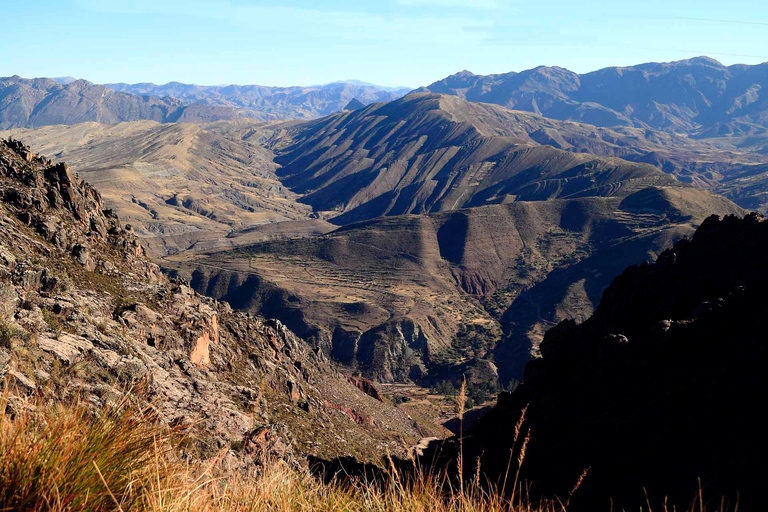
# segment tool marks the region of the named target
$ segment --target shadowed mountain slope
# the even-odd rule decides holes
[[[652,166],[618,159],[571,153],[531,142],[518,118],[505,109],[489,105],[474,104],[452,96],[415,93],[387,104],[375,104],[361,110],[332,116],[294,127],[290,142],[279,148],[277,162],[283,167],[277,172],[285,184],[305,196],[301,199],[317,210],[339,212],[333,223],[344,224],[385,215],[417,214],[516,201],[593,196],[624,196],[649,185],[674,184],[675,180]]]
[[[678,136],[634,128],[603,129],[441,95],[423,93],[310,122],[266,123],[242,119],[204,125],[139,123],[50,127],[13,133],[75,163],[136,228],[157,255],[181,254],[162,263],[190,279],[195,288],[244,309],[279,318],[332,357],[382,380],[420,380],[492,359],[498,362],[501,381],[517,378],[550,322],[589,315],[607,281],[629,263],[650,257],[693,229],[706,215],[742,212],[731,202],[682,184],[651,165],[577,152],[581,145],[611,154],[675,146]],[[333,229],[327,220],[348,226],[327,237],[315,237]],[[252,245],[257,242],[295,236],[305,239]],[[248,250],[228,252],[221,249],[249,246]],[[553,141],[568,151],[541,144]],[[695,150],[713,149],[701,141]]]
[[[521,147],[545,145],[573,153],[585,153],[651,164],[687,183],[720,193],[746,208],[765,211],[768,199],[768,135],[718,137],[702,139],[643,128],[623,127],[598,127],[588,124],[550,119],[537,114],[508,110],[491,105],[458,103],[452,106],[446,100],[436,113],[445,112],[445,118],[467,121],[485,134],[510,138]],[[100,180],[95,171],[111,172],[125,164],[125,154],[135,153],[125,142],[139,148],[149,144],[154,148],[164,144],[177,146],[171,153],[189,152],[219,154],[217,166],[251,175],[262,173],[266,167],[273,178],[272,149],[296,159],[292,149],[296,141],[315,151],[314,142],[307,145],[303,135],[316,132],[299,122],[269,123],[243,118],[200,125],[202,129],[184,128],[185,133],[199,132],[193,144],[155,135],[160,131],[170,135],[175,129],[165,130],[150,123],[132,125],[130,130],[117,127],[103,127],[100,132],[91,124],[78,129],[61,126],[11,130],[3,134],[21,138],[37,149],[74,163],[79,169],[87,169],[89,181],[96,182],[109,203],[134,223],[146,222],[113,201],[111,186],[119,187],[112,179]],[[366,164],[365,160],[356,163],[354,155],[323,152],[322,157],[329,167],[349,162],[355,167]],[[152,150],[142,161],[175,168],[175,163],[156,159],[160,152]],[[138,198],[160,213],[166,207],[144,194],[138,194]],[[418,129],[401,131],[400,137],[422,137]],[[402,108],[423,108],[420,101],[403,102]],[[401,148],[393,147],[393,153],[375,158],[394,160]],[[435,179],[426,180],[420,187],[428,191]],[[225,217],[232,218],[238,210],[233,199],[233,207]],[[335,216],[342,212],[331,211],[320,213],[324,217]],[[417,116],[402,115],[410,123],[419,120]],[[195,163],[203,169],[212,166],[210,162]],[[261,154],[255,162],[249,154]],[[179,160],[195,160],[179,154]],[[489,157],[487,166],[494,165],[493,157]],[[162,237],[167,238],[159,229],[153,229]],[[464,191],[467,184],[456,184]],[[235,221],[232,227],[236,230],[240,223]],[[361,123],[376,119],[362,118]],[[99,160],[99,166],[92,165],[94,160]],[[444,165],[455,165],[453,160]]]
[[[644,505],[687,508],[697,494],[700,481],[704,498],[719,506],[721,493],[733,505],[738,500],[740,510],[762,509],[768,473],[765,462],[768,452],[760,406],[768,392],[768,381],[764,368],[768,359],[764,321],[768,274],[762,256],[768,249],[768,224],[757,216],[716,218],[707,218],[690,240],[683,240],[659,255],[657,261],[629,267],[607,288],[595,313],[581,325],[567,319],[548,331],[541,345],[541,357],[527,364],[523,382],[512,394],[502,394],[496,407],[466,434],[463,447],[465,460],[478,461],[492,482],[503,478],[510,456],[514,427],[527,406],[521,437],[531,432],[521,477],[530,481],[532,493],[566,495],[583,469],[590,469],[570,508],[574,510],[635,510]],[[459,452],[456,439],[434,447],[426,460],[431,464],[435,452],[447,462]],[[470,466],[465,477],[471,478],[475,467]]]
[[[552,118],[573,120],[601,126],[632,126],[708,136],[755,133],[764,133],[768,127],[768,98],[764,91],[768,81],[768,63],[753,66],[743,65],[725,66],[710,58],[698,57],[692,59],[668,63],[650,63],[626,67],[612,67],[580,75],[563,68],[541,66],[527,71],[483,76],[463,71],[427,86],[424,91],[457,95],[470,101],[499,104],[510,108],[538,113]]]

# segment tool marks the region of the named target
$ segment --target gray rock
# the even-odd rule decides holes
[[[87,270],[92,271],[95,269],[96,265],[91,255],[91,252],[89,247],[83,244],[77,244],[72,248],[72,253],[80,264],[82,264]]]
[[[16,259],[14,255],[9,251],[4,248],[0,247],[0,264],[1,264],[11,269],[15,267],[16,263]]]
[[[21,284],[25,290],[37,290],[40,286],[43,275],[43,271],[39,270],[26,270],[22,275],[22,279]]]
[[[11,358],[10,354],[4,349],[0,348],[0,375],[5,375],[7,367],[10,362]]]
[[[83,353],[94,349],[94,345],[86,339],[79,336],[66,333],[61,333],[56,339],[43,335],[38,336],[38,346],[43,350],[52,353],[60,360],[69,366],[80,359]]]
[[[4,284],[0,284],[0,318],[8,318],[12,317],[20,301],[18,294],[13,286]]]

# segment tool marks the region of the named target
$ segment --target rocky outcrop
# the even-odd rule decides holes
[[[595,313],[581,324],[566,319],[547,332],[541,346],[541,356],[526,365],[523,383],[511,394],[501,394],[497,406],[468,432],[463,445],[465,461],[478,459],[491,482],[502,479],[511,457],[513,430],[525,408],[522,434],[531,433],[521,474],[535,494],[566,496],[581,472],[590,469],[568,510],[636,509],[649,503],[654,509],[662,503],[682,509],[688,507],[701,485],[704,498],[719,504],[721,498],[746,510],[761,509],[768,480],[768,444],[762,428],[762,405],[768,393],[768,346],[765,342],[766,291],[768,287],[768,270],[761,255],[768,251],[768,223],[754,214],[744,217],[708,218],[693,235],[661,253],[655,262],[629,267],[607,288]],[[459,447],[455,440],[431,447],[426,460],[433,456],[450,465]],[[467,467],[467,478],[475,471]]]
[[[281,324],[233,311],[228,305],[200,295],[181,283],[168,280],[146,257],[134,234],[111,211],[104,208],[100,195],[63,164],[54,164],[15,141],[1,141],[0,152],[0,376],[8,377],[17,392],[32,393],[48,388],[54,397],[79,396],[98,409],[131,389],[158,409],[160,419],[176,425],[186,425],[193,437],[201,440],[200,451],[225,449],[232,462],[243,463],[263,455],[279,455],[301,464],[306,454],[324,458],[348,455],[375,462],[387,451],[402,450],[401,437],[416,442],[422,435],[404,412],[371,396],[371,391],[350,382],[333,368],[322,351],[315,351]]]
[[[363,377],[359,376],[347,376],[347,381],[368,395],[377,400],[384,403],[384,400],[376,387],[372,381]]]

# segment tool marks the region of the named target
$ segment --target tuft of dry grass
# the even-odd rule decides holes
[[[182,462],[175,449],[180,434],[160,425],[151,409],[126,398],[102,411],[94,412],[83,402],[46,403],[41,397],[25,402],[10,399],[6,393],[0,403],[0,458],[0,510],[71,512],[124,511],[136,510],[154,512],[366,511],[381,512],[565,512],[569,502],[532,503],[521,494],[508,499],[494,487],[481,484],[479,462],[474,478],[456,487],[448,476],[415,470],[412,474],[400,474],[390,460],[390,477],[387,482],[348,481],[325,484],[305,470],[292,467],[279,460],[260,466],[244,464],[245,470],[225,470],[223,462],[227,449],[208,461]],[[517,470],[522,463],[529,432],[518,451]],[[519,436],[524,420],[524,412],[515,430]],[[586,470],[573,489],[575,493],[586,474]],[[706,512],[702,506],[694,512]]]
[[[85,403],[69,404],[56,403],[46,404],[41,401],[11,403],[7,392],[0,401],[0,410],[12,412],[0,416],[0,510],[109,510],[118,502],[122,508],[130,508],[137,499],[132,490],[141,472],[152,460],[154,438],[168,439],[168,430],[160,427],[149,409],[138,407],[126,400],[112,405],[97,415],[92,414]]]

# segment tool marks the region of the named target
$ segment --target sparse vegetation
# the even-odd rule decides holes
[[[447,479],[423,475],[409,479],[393,470],[393,478],[388,485],[375,485],[364,482],[324,485],[307,471],[292,469],[277,460],[258,470],[226,474],[219,466],[217,457],[205,464],[191,464],[180,461],[173,451],[174,432],[160,425],[150,411],[126,399],[97,414],[90,412],[84,403],[45,404],[38,400],[28,404],[5,396],[0,404],[5,410],[13,409],[15,414],[0,416],[0,449],[4,455],[0,462],[0,510],[65,511],[139,510],[164,511],[189,510],[199,511],[284,510],[519,510],[497,496],[472,485],[462,492],[452,488]],[[557,510],[549,506],[540,510]]]
[[[393,397],[393,402],[398,405],[409,402],[413,399],[412,398],[406,395],[397,395]]]
[[[44,320],[50,330],[58,334],[64,329],[65,325],[61,316],[48,309],[42,309],[42,315]]]
[[[92,510],[127,509],[139,504],[141,497],[135,491],[135,485],[167,444],[167,429],[159,427],[150,410],[133,405],[126,400],[113,405],[97,415],[90,414],[86,404],[78,403],[72,404],[11,401],[6,395],[0,404],[3,410],[12,410],[14,414],[0,416],[0,452],[4,455],[0,459],[0,510]]]
[[[495,398],[502,391],[509,392],[514,391],[518,384],[516,380],[512,379],[508,384],[503,386],[494,381],[487,381],[479,382],[469,381],[460,385],[464,387],[464,400],[466,408],[471,408],[478,405],[481,405]],[[451,380],[438,380],[430,389],[431,393],[455,398],[460,391]]]
[[[29,335],[26,331],[25,331],[8,324],[0,318],[0,348],[11,349],[12,347],[12,342],[17,339],[27,340]]]
[[[449,380],[442,380],[435,383],[435,384],[431,389],[431,393],[440,395],[451,396],[456,395],[457,391],[453,383]]]

